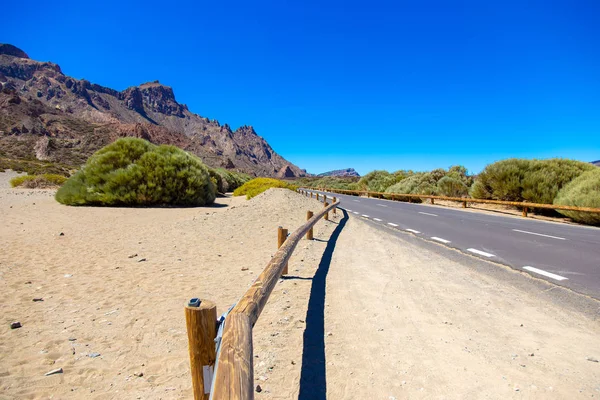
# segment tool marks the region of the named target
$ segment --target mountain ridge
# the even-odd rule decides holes
[[[352,168],[348,168],[346,169],[334,170],[318,174],[317,176],[322,177],[326,176],[345,177],[360,177],[360,175],[357,171]]]
[[[191,112],[186,105],[177,102],[173,89],[156,81],[148,82],[120,91],[65,75],[58,64],[31,60],[24,51],[8,44],[0,44],[0,156],[15,158],[46,160],[77,166],[82,164],[95,151],[120,137],[140,137],[157,144],[170,144],[175,145],[200,157],[207,165],[245,172],[255,176],[292,177],[306,176],[306,172],[277,154],[265,140],[257,134],[252,126],[244,125],[234,130],[227,125]]]

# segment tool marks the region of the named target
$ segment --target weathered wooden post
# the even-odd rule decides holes
[[[327,212],[325,213],[323,218],[326,220],[330,219],[329,218],[329,213]],[[329,203],[325,201],[324,204],[324,208],[328,207],[329,205]]]
[[[282,246],[286,239],[288,234],[288,230],[283,228],[281,227],[282,226],[278,227],[278,249]],[[288,265],[287,262],[282,272],[282,275],[287,275],[288,273]]]
[[[318,202],[319,200],[319,198],[320,194],[318,193],[316,193],[316,198]]]
[[[327,200],[327,196],[325,193],[324,196],[323,202],[325,203]]]
[[[525,217],[529,216],[528,215],[528,207],[524,207],[522,212],[522,216]]]
[[[336,213],[337,206],[333,208],[333,214],[337,214]],[[333,200],[334,205],[337,201],[337,199],[334,195]]]
[[[431,200],[431,204],[434,205],[435,203],[434,204],[434,199],[432,196]]]
[[[463,201],[462,206],[462,208],[467,208],[467,202],[465,201]]]
[[[311,227],[308,231],[306,235],[306,239],[309,240],[313,240],[313,228]],[[311,211],[307,211],[307,221],[311,219],[313,216],[313,212]]]
[[[215,339],[217,331],[217,314],[216,305],[211,301],[194,298],[185,305],[185,313],[189,347],[190,363],[193,387],[194,400],[209,400],[210,392],[216,357]]]

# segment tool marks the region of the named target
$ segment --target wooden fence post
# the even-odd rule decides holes
[[[318,193],[316,193],[316,198],[318,202],[319,200],[319,198],[320,194]]]
[[[216,357],[215,339],[217,331],[217,314],[216,305],[211,301],[194,298],[189,301],[185,307],[185,313],[189,347],[190,363],[193,387],[194,400],[209,400],[210,392]]]
[[[435,203],[434,202],[434,198],[431,198],[431,204],[434,205]]]
[[[323,202],[325,203],[327,200],[327,196],[325,193],[324,196]]]
[[[528,208],[526,207],[524,207],[522,212],[522,216],[525,217],[529,216],[528,215]]]
[[[468,202],[464,201],[462,203],[462,208],[467,208],[467,203]]]
[[[334,207],[333,209],[333,213],[335,216],[336,212],[337,207]],[[336,203],[337,201],[337,199],[334,195],[333,199],[333,203]]]
[[[330,219],[329,218],[328,212],[325,213],[323,218],[326,220]],[[329,205],[330,204],[325,201],[324,204],[324,208],[328,207]]]
[[[288,234],[288,230],[283,228],[281,227],[282,226],[278,227],[278,249],[282,246],[286,239]],[[282,272],[282,275],[287,275],[288,273],[288,265],[287,262]]]
[[[313,240],[313,228],[311,227],[308,231],[306,235],[306,239],[309,240]],[[313,212],[311,211],[307,211],[307,221],[311,219],[313,216]]]

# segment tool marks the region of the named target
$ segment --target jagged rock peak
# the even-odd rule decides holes
[[[22,58],[29,59],[30,57],[22,50],[10,44],[4,44],[0,43],[0,54],[1,54]]]

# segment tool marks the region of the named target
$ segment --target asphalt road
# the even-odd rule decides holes
[[[384,227],[404,231],[429,241],[434,241],[442,245],[454,248],[466,254],[506,265],[529,273],[537,277],[594,297],[600,300],[600,228],[572,225],[442,207],[336,194],[326,193],[329,197],[336,196],[341,202],[340,207],[346,210],[349,215],[370,220]]]

